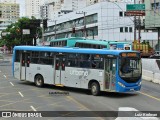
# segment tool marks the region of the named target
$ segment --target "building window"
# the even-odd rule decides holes
[[[123,16],[123,12],[121,10],[119,13],[120,18],[121,17]]]
[[[151,8],[152,10],[159,9],[160,7],[160,3],[158,2],[154,2],[156,3],[151,3]]]
[[[129,32],[132,32],[133,31],[131,26],[130,28],[129,26]]]
[[[120,32],[123,32],[123,27],[120,27]]]
[[[125,27],[125,32],[128,32],[128,27]]]
[[[89,24],[96,23],[98,18],[97,19],[97,14],[93,14],[95,15],[86,16],[86,24]]]

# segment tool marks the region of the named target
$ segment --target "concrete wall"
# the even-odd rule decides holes
[[[142,78],[145,80],[151,81],[155,83],[159,83],[160,85],[160,68],[158,66],[157,61],[159,61],[160,63],[160,60],[156,59],[158,60],[154,59],[142,59]]]

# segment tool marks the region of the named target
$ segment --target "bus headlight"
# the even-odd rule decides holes
[[[125,88],[125,85],[119,82],[118,83],[121,87]]]
[[[138,86],[141,86],[141,82],[139,82]]]

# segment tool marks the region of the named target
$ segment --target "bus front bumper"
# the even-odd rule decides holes
[[[137,84],[139,85],[128,87],[119,82],[118,83],[116,91],[119,92],[130,92],[139,91],[141,88],[141,83]]]

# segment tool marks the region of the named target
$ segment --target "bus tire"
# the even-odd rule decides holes
[[[97,82],[93,82],[91,85],[91,91],[92,95],[97,96],[100,94],[100,87],[98,83]]]
[[[43,87],[44,83],[44,79],[43,79],[42,75],[37,75],[36,74],[35,79],[34,81],[36,86],[39,87]]]

